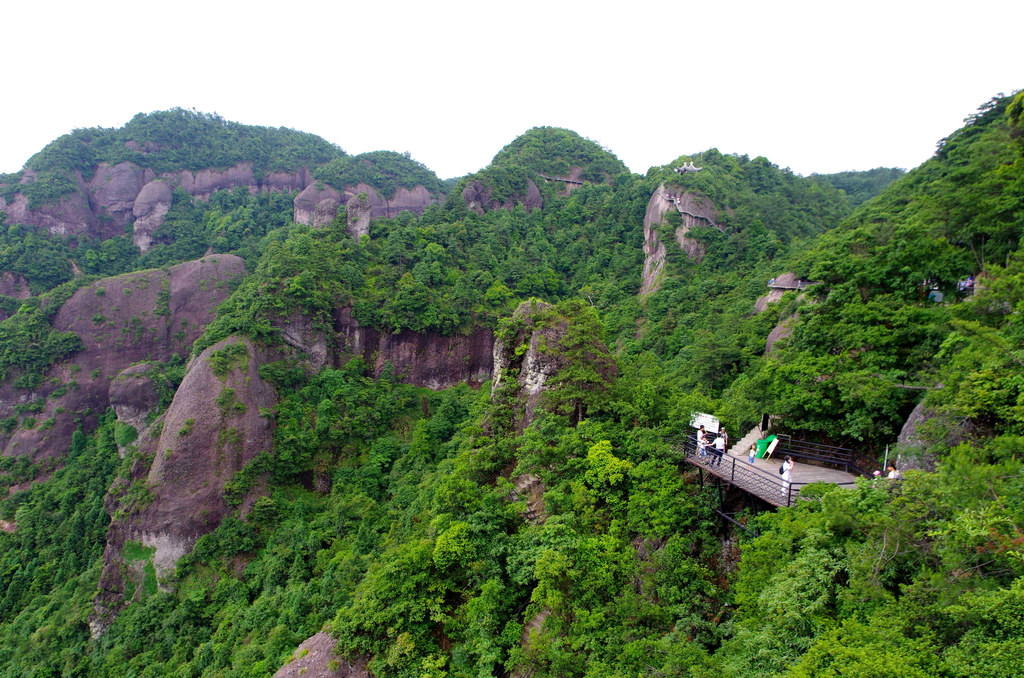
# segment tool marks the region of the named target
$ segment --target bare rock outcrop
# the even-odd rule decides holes
[[[373,188],[363,183],[345,187],[343,194],[328,185],[318,182],[307,187],[295,200],[294,222],[318,227],[330,222],[335,218],[341,205],[345,205],[348,211],[347,220],[349,231],[356,238],[369,233],[370,219],[397,217],[403,210],[419,214],[437,200],[423,185],[417,185],[413,189],[399,188],[390,200],[384,198]]]
[[[345,196],[346,204],[351,204],[354,198],[359,198],[361,207],[368,205],[370,218],[394,218],[406,210],[418,215],[423,213],[430,205],[436,203],[436,199],[423,185],[416,185],[412,190],[403,187],[399,188],[391,199],[386,199],[382,196],[372,187],[363,183],[345,188]]]
[[[510,321],[516,329],[506,340],[499,337],[494,341],[493,358],[494,374],[492,382],[492,399],[497,397],[504,391],[513,404],[516,429],[522,431],[536,419],[542,404],[543,393],[550,388],[547,383],[566,366],[565,343],[570,335],[569,326],[573,319],[563,316],[550,304],[535,299],[521,303]],[[617,374],[617,367],[607,348],[599,338],[594,337],[591,345],[587,346],[584,352],[591,367],[607,381],[613,381]],[[515,384],[506,384],[506,379],[513,379]]]
[[[557,345],[558,337],[566,331],[566,323],[557,321],[550,323],[544,322],[554,311],[554,307],[544,302],[533,301],[522,303],[513,315],[513,321],[519,323],[522,328],[510,343],[499,339],[494,342],[493,357],[495,372],[492,384],[492,393],[502,387],[506,375],[516,374],[523,410],[521,416],[517,417],[517,427],[523,431],[536,417],[536,411],[540,408],[542,392],[547,381],[565,365],[557,353],[547,350]],[[527,346],[525,352],[518,347]]]
[[[915,406],[905,422],[899,435],[896,449],[896,464],[899,471],[915,470],[934,472],[940,459],[932,450],[936,442],[934,438],[938,437],[942,447],[949,447],[970,439],[969,422],[952,422],[934,409],[926,406],[923,400]],[[936,388],[941,388],[943,384],[938,384]],[[930,426],[934,427],[932,431],[928,430]]]
[[[517,196],[513,199],[508,199],[503,203],[496,199],[492,198],[493,191],[478,180],[469,182],[463,190],[462,195],[468,208],[481,216],[488,211],[499,209],[511,210],[517,202],[523,203],[524,209],[528,212],[543,205],[543,198],[537,184],[530,178],[527,185],[527,192],[525,196]]]
[[[351,314],[351,308],[340,308],[335,318],[335,364],[341,364],[354,355],[360,355],[373,370],[375,377],[379,377],[387,364],[391,365],[397,378],[403,382],[438,390],[464,382],[477,385],[491,378],[494,338],[492,330],[484,328],[467,335],[442,336],[434,332],[419,333],[406,330],[394,334],[359,325]]]
[[[159,587],[169,583],[179,558],[190,551],[199,537],[216,529],[233,508],[224,498],[225,483],[261,452],[272,450],[272,422],[260,410],[272,407],[278,400],[274,388],[259,377],[258,365],[276,358],[241,337],[230,337],[206,349],[192,364],[162,421],[159,431],[147,431],[149,439],[140,443],[140,451],[152,453],[152,462],[144,476],[139,470],[132,484],[142,484],[146,492],[111,492],[111,496],[120,496],[115,506],[107,507],[115,518],[110,525],[95,610],[106,624],[125,602],[127,592],[142,595],[124,582],[124,563],[144,559]]]
[[[147,427],[146,417],[159,406],[160,394],[151,374],[152,370],[150,365],[143,363],[123,369],[112,381],[108,390],[108,400],[119,421],[132,426],[140,433]]]
[[[5,271],[0,274],[0,295],[11,297],[17,299],[26,299],[31,296],[31,291],[28,280],[24,276],[13,273],[9,271]]]
[[[473,211],[482,216],[488,209],[497,209],[501,204],[491,199],[492,191],[484,186],[480,181],[470,181],[463,190],[462,195],[468,208]]]
[[[645,257],[640,295],[645,297],[660,288],[667,252],[666,247],[658,237],[658,227],[663,225],[666,215],[671,211],[679,212],[682,223],[675,229],[674,238],[676,243],[693,262],[700,263],[705,255],[704,246],[699,242],[686,236],[690,230],[699,226],[709,226],[721,229],[717,224],[718,210],[707,197],[689,192],[681,192],[676,188],[667,188],[663,182],[652,195],[648,205],[644,220],[644,242],[643,249]]]
[[[99,221],[90,208],[88,189],[80,173],[74,175],[75,191],[62,197],[55,203],[44,205],[35,209],[29,209],[29,201],[23,193],[16,193],[11,201],[4,208],[7,213],[9,224],[23,223],[62,237],[71,237],[79,235],[99,233]],[[31,184],[40,179],[36,172],[26,169],[19,184],[24,185]]]
[[[155,231],[163,224],[172,204],[172,191],[169,185],[161,180],[155,180],[146,184],[141,190],[134,201],[133,214],[135,221],[133,225],[133,244],[138,247],[143,253],[148,250],[152,242]]]
[[[305,359],[316,372],[326,365],[330,357],[325,332],[315,327],[309,315],[295,313],[286,318],[272,319],[271,324],[280,331],[281,336],[285,343],[301,352]]]
[[[89,183],[90,206],[94,214],[100,217],[110,217],[112,228],[122,230],[132,216],[137,196],[146,184],[145,171],[129,162],[123,162],[113,166],[104,163],[98,167]]]
[[[193,196],[207,201],[212,193],[219,190],[229,190],[241,187],[245,187],[254,193],[259,191],[260,187],[255,177],[250,163],[243,163],[218,172],[212,169],[204,169],[194,173],[184,169],[178,173],[161,175],[167,179],[172,180],[175,185],[179,186]]]
[[[780,341],[791,337],[796,323],[798,319],[798,314],[792,314],[778,323],[769,334],[766,340],[765,356],[770,355],[773,350],[776,343]]]
[[[353,663],[336,656],[335,651],[336,642],[327,632],[323,631],[312,636],[299,645],[289,662],[279,669],[273,678],[371,678],[364,658],[358,658]]]
[[[314,227],[318,227],[330,222],[337,215],[337,211],[342,202],[342,196],[334,188],[316,181],[294,198],[294,222],[306,224]],[[325,217],[333,207],[334,214],[324,221]]]
[[[92,179],[86,184],[79,173],[75,175],[77,190],[52,204],[30,209],[27,197],[19,192],[9,201],[0,198],[0,210],[7,212],[9,224],[23,223],[63,236],[85,235],[105,239],[123,234],[124,226],[134,217],[138,217],[136,202],[143,188],[155,180],[164,181],[170,190],[180,187],[194,197],[208,200],[213,192],[245,187],[252,192],[269,191],[301,191],[314,182],[311,173],[306,167],[290,173],[273,173],[257,178],[250,163],[242,163],[224,170],[205,169],[195,173],[187,170],[157,174],[151,169],[144,169],[128,161],[112,166],[102,163],[96,167]],[[38,174],[26,169],[20,183],[26,184],[38,180]],[[136,142],[130,141],[125,144],[135,150],[143,150]],[[147,142],[145,151],[159,150],[158,146]]]
[[[368,195],[363,192],[348,199],[346,205],[347,225],[349,232],[354,238],[359,239],[363,235],[369,235],[369,227],[373,211],[373,206]]]
[[[777,302],[781,300],[787,290],[783,289],[773,288],[757,299],[754,306],[754,312],[758,314],[766,311],[769,304]],[[797,275],[791,272],[787,272],[774,279],[779,286],[783,287],[796,286],[798,280]]]
[[[108,406],[111,382],[128,366],[147,360],[167,362],[175,353],[184,357],[215,315],[216,308],[230,293],[229,282],[244,273],[244,261],[235,255],[215,255],[162,270],[148,270],[100,280],[78,290],[55,315],[52,324],[58,332],[73,332],[81,339],[83,348],[65,361],[50,368],[39,386],[33,389],[17,389],[9,382],[0,386],[0,418],[14,415],[16,405],[44,401],[44,410],[36,416],[47,426],[20,427],[10,434],[0,436],[0,445],[5,456],[28,455],[34,460],[64,455],[80,418],[88,431]]]

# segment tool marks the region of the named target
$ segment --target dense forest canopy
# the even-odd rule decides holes
[[[88,180],[97,164],[105,162],[111,164],[130,162],[157,172],[196,171],[209,168],[222,169],[244,162],[252,163],[255,173],[291,172],[307,164],[324,164],[335,158],[347,156],[343,150],[315,135],[284,128],[259,127],[228,121],[216,114],[207,114],[180,108],[138,115],[118,129],[96,128],[78,129],[59,138],[28,160],[26,167],[37,172],[79,172]]]
[[[852,207],[856,207],[877,195],[890,184],[900,178],[906,173],[905,169],[880,167],[871,170],[863,171],[851,171],[828,174],[812,174],[811,178],[816,181],[843,190],[847,195]]]
[[[764,159],[707,150],[636,175],[602,147],[567,130],[534,127],[421,213],[374,219],[366,236],[354,237],[345,210],[319,228],[293,222],[293,194],[221,190],[201,201],[178,189],[153,247],[144,254],[125,236],[67,238],[0,221],[0,273],[25,278],[27,298],[0,298],[0,386],[21,404],[0,426],[3,436],[54,426],[38,390],[82,350],[80,337],[53,327],[54,314],[77,290],[97,279],[224,253],[242,256],[247,269],[188,354],[144,364],[160,395],[139,432],[110,409],[82,426],[59,456],[36,460],[19,450],[0,460],[0,646],[0,675],[265,677],[306,658],[298,644],[323,631],[338,645],[324,671],[353,662],[375,676],[815,676],[904,678],[1019,675],[1024,609],[1024,347],[1024,266],[1018,253],[1024,226],[1024,93],[987,102],[919,168],[801,177]],[[143,440],[161,431],[183,383],[208,360],[224,385],[216,401],[221,410],[246,409],[223,380],[235,365],[220,341],[248,339],[259,376],[275,394],[274,405],[257,413],[272,429],[272,444],[220,483],[229,514],[181,556],[172,575],[157,575],[151,546],[127,537],[120,552],[125,602],[98,637],[90,630],[107,547],[156,499],[147,471],[173,451],[146,447]],[[125,159],[165,172],[252,162],[264,172],[315,161],[314,177],[330,185],[365,183],[386,197],[418,185],[440,195],[446,186],[409,156],[384,151],[352,157],[312,135],[249,127],[177,109],[137,118],[121,130],[79,130],[43,150],[28,167],[55,176]],[[768,413],[777,433],[851,447],[876,460],[899,458],[904,477],[807,486],[794,507],[753,511],[732,495],[734,524],[721,521],[719,498],[677,454],[693,412],[716,413],[737,439]],[[343,314],[386,337],[493,337],[503,357],[490,382],[432,390],[413,384],[391,362],[375,368],[376,355],[351,354],[337,328]],[[711,206],[697,219],[671,208],[652,224],[649,209],[663,193]],[[294,325],[322,338],[330,358],[315,366],[295,350]],[[643,271],[659,244],[666,251],[660,285],[642,297]],[[786,273],[815,285],[769,294],[768,281]],[[915,407],[921,421],[914,436],[895,443]],[[466,202],[478,182],[495,202]],[[698,161],[702,172],[674,172],[686,161]],[[574,171],[580,184],[546,181]],[[523,205],[532,180],[541,201]],[[225,427],[216,448],[239,432]]]

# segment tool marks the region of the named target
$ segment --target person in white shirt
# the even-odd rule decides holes
[[[720,467],[722,459],[724,455],[725,443],[724,438],[719,434],[715,439],[713,443],[715,450],[716,459],[712,460]]]
[[[782,466],[783,472],[782,477],[783,483],[782,490],[784,495],[788,497],[792,476],[792,470],[794,466],[791,456],[787,455]]]

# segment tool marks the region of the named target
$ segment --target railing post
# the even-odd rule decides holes
[[[734,456],[732,459],[732,465],[730,483],[734,483],[735,475],[736,459]]]

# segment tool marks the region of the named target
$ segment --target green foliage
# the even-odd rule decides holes
[[[236,342],[227,345],[220,349],[212,352],[207,358],[211,371],[223,382],[230,372],[237,369],[246,372],[249,358],[249,350],[243,342]]]
[[[907,173],[902,168],[889,168],[879,167],[874,169],[865,171],[852,171],[829,174],[812,174],[809,178],[820,183],[830,185],[845,192],[853,208],[857,207],[881,193],[886,187]]]
[[[523,196],[529,180],[581,166],[586,184],[566,195],[541,181],[543,207],[468,211],[458,185],[443,206],[372,223],[370,238],[355,242],[340,221],[317,230],[289,223],[290,197],[218,192],[206,204],[179,193],[157,245],[135,264],[123,241],[102,262],[93,243],[95,272],[199,256],[207,250],[240,252],[252,273],[219,310],[194,352],[239,333],[263,346],[281,342],[281,327],[298,323],[327,337],[335,357],[351,351],[335,328],[340,315],[377,330],[458,333],[489,327],[521,358],[533,347],[553,366],[535,421],[519,431],[514,368],[494,392],[462,386],[435,393],[402,383],[389,364],[376,376],[359,356],[318,371],[291,359],[258,366],[281,400],[260,412],[273,426],[274,443],[225,483],[229,515],[180,559],[168,593],[159,590],[152,549],[128,540],[122,552],[138,594],[96,642],[88,634],[107,522],[102,500],[118,466],[116,443],[131,445],[131,432],[105,414],[95,435],[76,433],[63,467],[25,457],[0,459],[2,487],[38,482],[6,498],[0,513],[18,529],[0,535],[0,675],[99,675],[272,676],[300,643],[329,624],[343,658],[365,656],[375,676],[530,674],[536,676],[1016,676],[1024,643],[1022,409],[1024,266],[1017,257],[1021,188],[1020,97],[990,102],[930,160],[848,215],[850,201],[831,184],[873,191],[885,176],[800,178],[762,158],[703,153],[704,172],[679,176],[669,166],[630,176],[610,154],[564,130],[533,129],[501,152],[479,179],[499,202]],[[796,507],[736,518],[758,528],[758,538],[722,529],[710,491],[701,490],[663,437],[684,434],[692,411],[719,413],[737,439],[768,411],[789,432],[876,449],[891,442],[907,413],[924,392],[933,411],[938,472],[850,488],[807,487]],[[244,131],[222,122],[210,146],[178,143],[211,121],[174,112],[136,120],[132,140],[158,162],[233,160]],[[668,253],[660,290],[639,300],[647,201],[663,180],[670,191],[713,202],[717,226],[683,227],[677,213],[655,228]],[[57,287],[47,299],[27,301],[5,322],[8,379],[25,389],[63,388],[42,378],[58,351],[44,351],[27,367],[14,354],[45,341],[53,314],[73,287]],[[337,154],[322,161],[338,182],[363,181],[387,195],[425,169],[392,153],[346,158]],[[36,172],[80,172],[110,150],[102,132],[76,131],[39,157]],[[113,491],[125,517],[154,501],[145,459],[134,451]],[[766,280],[787,270],[822,284],[751,313]],[[243,343],[231,343],[210,356],[210,367],[221,380],[252,358]],[[149,370],[165,408],[185,369],[178,358]],[[771,328],[796,313],[792,336],[762,355]],[[46,399],[20,401],[25,426],[38,426]],[[244,407],[226,386],[216,400],[226,417]],[[968,300],[956,283],[971,273],[984,282]],[[37,240],[32,251],[63,255],[62,241]],[[536,298],[534,315],[510,317],[521,301]],[[682,236],[702,257],[690,259],[675,242]],[[947,305],[926,300],[933,287],[947,294]],[[38,269],[41,290],[60,278]],[[243,434],[224,427],[221,446]],[[10,435],[19,421],[11,416],[0,428]]]
[[[257,179],[270,172],[291,172],[308,165],[318,165],[345,154],[342,150],[316,136],[285,128],[266,128],[227,121],[215,114],[197,113],[191,110],[179,108],[145,114],[140,113],[120,129],[93,128],[76,130],[59,138],[27,161],[27,166],[38,172],[79,171],[88,181],[95,166],[102,162],[112,165],[127,161],[159,173],[187,169],[193,172],[209,168],[223,169],[242,163],[250,163]]]
[[[327,164],[317,168],[313,173],[314,178],[329,184],[340,191],[362,184],[372,187],[385,200],[392,200],[399,188],[412,189],[418,185],[422,185],[431,193],[438,196],[442,191],[442,186],[435,173],[424,165],[412,159],[408,153],[403,154],[387,151],[376,151],[353,156],[340,156],[333,159]]]
[[[58,332],[52,328],[50,321],[60,307],[78,288],[92,281],[87,278],[79,277],[54,289],[41,297],[27,300],[15,315],[0,322],[0,382],[15,374],[22,373],[20,388],[31,388],[30,383],[23,380],[30,377],[35,384],[41,382],[41,375],[50,365],[82,349],[81,339],[72,332]]]

